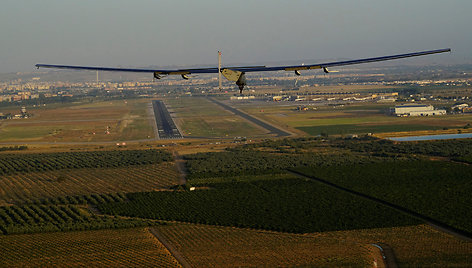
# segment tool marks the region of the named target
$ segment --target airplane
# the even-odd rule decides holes
[[[221,91],[221,74],[228,80],[236,83],[239,88],[241,95],[247,83],[245,74],[249,72],[282,71],[293,71],[297,75],[301,75],[300,70],[322,69],[326,73],[330,72],[327,68],[342,66],[376,62],[428,55],[448,52],[452,52],[450,48],[441,49],[394,55],[360,59],[304,65],[295,65],[268,67],[266,66],[235,66],[221,67],[221,52],[218,50],[218,67],[206,68],[176,69],[143,69],[102,67],[82,66],[62,65],[42,64],[36,64],[37,69],[42,68],[71,69],[78,70],[108,71],[123,72],[148,73],[153,73],[154,78],[160,79],[167,75],[180,75],[183,79],[188,80],[191,74],[197,74],[218,73],[219,87]]]

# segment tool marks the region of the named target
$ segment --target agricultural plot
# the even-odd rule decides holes
[[[383,243],[388,245],[393,249],[399,267],[444,267],[448,266],[461,267],[468,266],[472,260],[472,243],[462,241],[423,225],[402,227],[314,233],[304,235],[271,232],[249,229],[188,224],[173,224],[164,226],[152,227],[158,229],[186,258],[193,267],[207,267],[210,262],[214,267],[280,266],[298,266],[333,267],[356,266],[368,267],[373,264],[373,256],[369,253],[370,243]]]
[[[472,201],[471,193],[472,189],[472,167],[465,164],[440,161],[395,161],[387,163],[377,163],[339,166],[335,167],[308,167],[297,169],[302,173],[329,181],[339,185],[404,207],[459,229],[472,233],[472,211],[470,205]]]
[[[229,152],[221,152],[199,153],[191,155],[185,155],[187,168],[190,173],[188,177],[191,181],[196,178],[203,178],[227,176],[271,174],[285,173],[286,168],[290,168],[304,166],[315,166],[338,165],[349,163],[355,164],[368,162],[381,161],[386,160],[373,157],[346,153],[341,154],[339,153],[326,154],[318,153],[293,153],[285,154],[264,152],[253,150],[236,150]]]
[[[67,169],[94,168],[127,166],[138,165],[157,164],[166,161],[173,161],[172,155],[168,151],[160,150],[117,150],[113,151],[98,151],[76,152],[50,153],[18,154],[0,154],[0,175],[4,175],[25,172],[43,171]]]
[[[193,97],[191,98],[166,99],[165,102],[169,110],[170,111],[176,114],[176,122],[185,136],[206,137],[226,137],[249,136],[247,137],[263,136],[267,134],[267,131],[256,126],[250,123],[238,116],[228,112],[216,104],[211,102],[205,98],[199,98]]]
[[[365,141],[353,140],[343,140],[345,141],[335,143],[336,146],[358,152],[391,155],[420,155],[447,157],[455,160],[468,162],[468,160],[472,154],[472,139],[444,140],[423,141],[417,142],[404,142],[398,143],[388,140],[369,139]]]
[[[136,228],[132,229],[108,230],[57,233],[32,234],[3,236],[0,240],[0,266],[5,267],[45,266],[74,267],[152,267],[181,267],[162,244],[145,228]]]
[[[327,231],[409,225],[418,223],[416,220],[378,204],[334,190],[318,183],[294,178],[275,180],[257,180],[246,182],[241,182],[202,184],[207,190],[167,192],[156,192],[134,193],[127,194],[128,201],[108,203],[98,205],[99,210],[107,214],[163,220],[167,220],[228,226],[235,226],[298,233],[303,233]]]
[[[135,227],[138,226],[144,226],[158,223],[137,219],[121,218],[117,218],[106,216],[101,216],[91,215],[80,207],[69,205],[24,205],[20,206],[6,206],[0,207],[0,235],[6,235],[28,233],[66,231],[79,230],[111,229]]]
[[[68,169],[55,171],[39,172],[21,173],[0,177],[0,205],[13,203],[20,204],[44,199],[95,193],[99,194],[103,193],[134,192],[166,189],[179,183],[179,175],[173,163],[165,162],[166,163],[124,167],[108,168],[98,168]]]

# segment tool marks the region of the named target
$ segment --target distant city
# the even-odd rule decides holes
[[[99,73],[95,79],[95,72],[56,72],[52,72],[10,74],[0,75],[0,102],[20,102],[26,100],[34,100],[58,97],[66,97],[83,96],[95,91],[110,92],[136,91],[145,94],[178,92],[188,94],[203,94],[213,91],[217,93],[217,77],[212,75],[204,75],[185,80],[172,77],[167,77],[161,80],[153,80],[149,77],[126,75],[124,80],[121,75],[105,73]],[[318,86],[361,85],[380,85],[404,87],[410,86],[415,87],[438,86],[457,87],[466,87],[472,85],[472,65],[461,66],[432,66],[416,68],[412,66],[359,69],[342,69],[340,73],[326,75],[313,71],[307,72],[300,76],[296,76],[289,72],[278,72],[248,76],[249,91],[247,95],[260,95],[257,89],[261,87],[270,87],[279,88],[283,91],[296,91],[303,92]],[[233,92],[238,96],[236,88],[233,84],[223,83],[223,92]],[[363,100],[376,97],[371,95],[361,96],[353,96],[349,99],[344,96],[336,99],[355,100]],[[276,100],[301,100],[296,97],[275,97]],[[61,73],[60,80],[54,78],[57,73]],[[419,96],[418,101],[425,97]],[[379,98],[385,101],[385,96]],[[103,80],[99,80],[103,76]]]

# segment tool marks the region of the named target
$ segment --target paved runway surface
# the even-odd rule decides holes
[[[183,138],[180,132],[176,126],[167,109],[165,105],[162,101],[158,100],[153,100],[153,108],[156,121],[159,139],[176,139]]]
[[[282,137],[291,136],[292,134],[280,129],[273,126],[256,118],[238,110],[230,106],[216,100],[212,98],[209,98],[209,100],[221,106],[227,110],[237,115],[242,117],[247,120],[261,127],[266,129],[279,137]]]

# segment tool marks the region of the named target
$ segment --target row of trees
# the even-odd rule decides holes
[[[65,231],[78,230],[88,230],[132,227],[139,226],[145,226],[153,223],[149,221],[145,221],[138,219],[123,219],[106,216],[93,216],[79,208],[71,205],[25,205],[23,206],[10,206],[0,207],[0,234],[14,234],[40,232]]]
[[[185,156],[187,168],[189,172],[189,179],[227,176],[244,175],[275,174],[284,173],[286,169],[290,168],[308,166],[323,166],[338,165],[348,163],[353,163],[353,164],[379,161],[379,159],[371,156],[361,156],[357,154],[334,154],[313,153],[285,154],[248,150],[238,150],[240,151],[201,153]]]
[[[308,175],[326,180],[342,186],[404,207],[462,230],[472,233],[472,211],[471,207],[472,199],[472,167],[464,164],[441,161],[393,161],[355,165],[348,165],[333,167],[305,167],[298,170]]]
[[[407,154],[405,155],[417,154],[437,156],[451,157],[455,158],[468,157],[472,156],[472,139],[442,140],[429,141],[411,142],[395,142],[388,140],[376,140],[361,141],[357,140],[340,140],[333,145],[354,151],[361,152],[388,153],[386,154]]]
[[[114,167],[136,165],[154,164],[173,160],[172,156],[168,151],[162,150],[156,150],[126,150],[104,151],[78,152],[46,153],[22,154],[0,154],[0,175],[10,174],[20,172],[42,171],[79,168],[89,168]]]
[[[171,220],[227,226],[247,227],[254,228],[298,233],[339,230],[386,227],[413,224],[417,223],[415,220],[375,203],[340,192],[314,182],[294,178],[290,179],[224,183],[200,185],[211,188],[207,190],[166,192],[151,192],[127,194],[129,201],[99,204],[99,209],[107,214],[163,220]]]
[[[126,197],[124,193],[110,193],[108,194],[96,194],[73,196],[65,196],[54,198],[47,198],[36,200],[34,200],[30,203],[40,205],[97,205],[102,203],[113,202],[122,202],[126,200]]]

